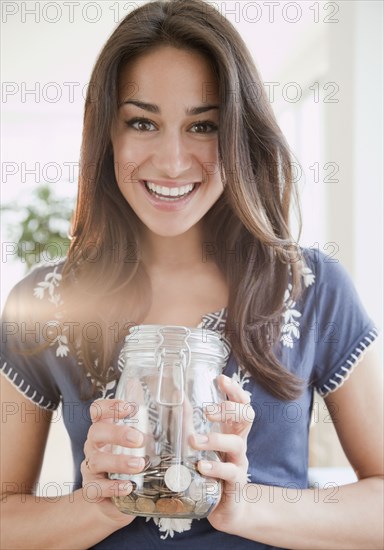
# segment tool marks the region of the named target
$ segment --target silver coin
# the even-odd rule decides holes
[[[178,492],[182,492],[186,490],[190,486],[191,482],[191,474],[188,468],[180,464],[176,464],[169,467],[165,473],[164,480],[167,486],[171,491]]]
[[[197,453],[193,456],[190,455],[188,456],[183,457],[183,464],[184,464],[193,469],[196,469],[198,461],[200,460],[201,452],[195,452]]]
[[[213,479],[208,479],[210,480],[205,481],[205,485],[204,487],[206,498],[212,498],[217,499],[220,497],[221,487],[218,481],[217,481]]]
[[[161,456],[154,456],[150,458],[150,463],[152,467],[156,467],[160,464],[162,460]]]
[[[174,460],[175,457],[172,455],[168,454],[164,454],[162,455],[161,456],[161,460],[164,462],[168,462]]]
[[[207,513],[211,507],[213,503],[211,500],[208,500],[204,499],[204,500],[197,501],[195,506],[195,510],[194,510],[197,515],[202,515]]]
[[[157,470],[152,470],[146,474],[146,479],[148,479],[150,477],[157,477],[155,478],[162,477],[163,475],[163,474],[160,470],[156,469]]]
[[[143,496],[152,497],[157,496],[158,492],[158,491],[152,488],[145,487],[142,491],[136,493],[137,496]]]
[[[155,481],[154,481],[150,483],[149,489],[157,492],[161,491],[163,488],[163,484]]]
[[[197,478],[192,481],[188,489],[188,493],[190,498],[197,502],[202,500],[204,496],[205,492],[204,482],[201,479]]]

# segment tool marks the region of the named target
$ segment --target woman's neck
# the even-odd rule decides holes
[[[163,237],[146,230],[142,237],[142,252],[141,257],[144,264],[148,269],[154,268],[158,269],[195,267],[203,263],[203,251],[204,239],[201,225],[196,225],[183,234],[173,237]]]

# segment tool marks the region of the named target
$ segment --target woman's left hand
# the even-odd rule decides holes
[[[194,435],[193,445],[196,449],[220,452],[224,462],[212,461],[200,461],[198,465],[199,470],[205,477],[216,478],[223,480],[223,488],[221,500],[208,517],[208,520],[215,529],[229,532],[241,521],[242,509],[241,503],[244,502],[243,493],[244,488],[247,483],[248,460],[246,455],[247,445],[247,440],[255,415],[250,403],[248,393],[243,390],[240,385],[225,375],[218,376],[218,382],[223,392],[227,394],[228,400],[212,407],[208,406],[206,410],[206,415],[209,421],[216,422],[221,422],[221,433],[212,432],[204,436]],[[206,438],[205,442],[199,438]]]

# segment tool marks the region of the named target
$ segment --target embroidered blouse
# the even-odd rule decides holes
[[[204,315],[199,326],[219,331],[228,350],[228,359],[224,373],[237,381],[249,393],[256,416],[248,438],[249,481],[270,486],[270,490],[283,490],[294,487],[299,491],[308,487],[308,438],[314,390],[324,396],[338,389],[349,376],[377,335],[374,325],[362,306],[350,278],[338,262],[332,261],[321,253],[304,249],[305,264],[301,266],[304,290],[297,303],[290,298],[291,285],[286,290],[282,329],[276,353],[282,364],[305,382],[304,392],[295,401],[282,401],[274,397],[256,382],[237,361],[223,333],[227,315],[226,309]],[[62,403],[64,423],[71,439],[74,469],[73,486],[75,490],[82,485],[80,465],[84,458],[83,447],[90,425],[89,408],[92,401],[83,401],[80,397],[78,377],[82,370],[80,356],[70,352],[71,325],[65,330],[60,329],[57,316],[62,304],[60,289],[62,264],[34,268],[11,292],[3,312],[1,367],[2,373],[30,400],[42,408],[54,410]],[[194,550],[199,547],[206,549],[266,549],[272,547],[214,530],[207,520],[156,520],[138,517],[128,526],[116,532],[93,547],[99,550],[145,549],[150,548]],[[36,311],[45,304],[52,308],[52,321],[46,323],[34,322],[34,334],[28,333]],[[114,398],[116,381],[104,386],[100,385],[98,398]],[[24,352],[30,347],[48,343],[33,355]],[[119,349],[116,349],[115,365],[111,368],[119,368]],[[252,498],[245,493],[238,498]]]

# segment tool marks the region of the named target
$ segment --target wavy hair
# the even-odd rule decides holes
[[[279,363],[275,351],[280,335],[285,292],[290,281],[293,297],[300,293],[300,265],[289,227],[290,204],[296,196],[292,175],[291,155],[276,121],[251,56],[236,29],[213,7],[201,0],[152,1],[130,13],[121,21],[104,46],[94,67],[86,97],[77,207],[73,219],[71,248],[63,270],[63,281],[73,318],[97,319],[103,336],[91,344],[78,333],[84,367],[94,381],[94,387],[117,376],[111,367],[117,343],[124,337],[133,318],[140,323],[149,307],[151,299],[149,278],[140,259],[140,221],[122,195],[116,182],[110,131],[117,115],[119,75],[127,63],[151,49],[164,45],[196,51],[208,59],[218,80],[220,97],[219,124],[219,165],[224,183],[224,192],[203,219],[206,232],[203,253],[215,261],[226,278],[229,289],[226,333],[237,361],[270,393],[281,399],[293,399],[300,393],[300,380]]]

